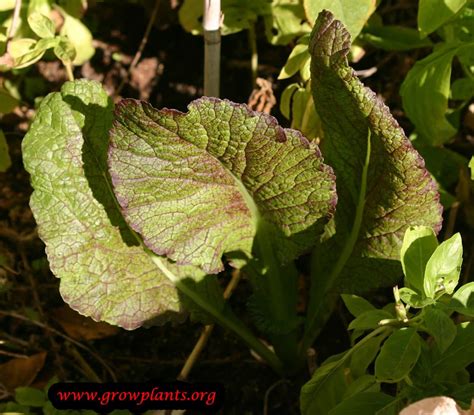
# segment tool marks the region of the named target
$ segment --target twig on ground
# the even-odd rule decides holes
[[[188,378],[189,374],[200,355],[202,351],[206,345],[211,334],[214,328],[214,324],[205,326],[199,338],[192,351],[188,357],[180,373],[177,378],[179,380],[185,380]],[[240,270],[236,269],[232,273],[232,277],[223,294],[224,300],[228,300],[232,294],[240,279],[241,275]]]
[[[118,382],[115,374],[106,362],[96,353],[86,346],[56,329],[44,323],[38,321],[32,320],[22,315],[17,313],[0,310],[0,315],[11,317],[16,319],[24,321],[37,326],[45,330],[51,331],[53,333],[63,338],[78,347],[86,351],[98,361],[107,371],[110,375],[111,379],[115,382]]]
[[[149,20],[144,34],[139,47],[130,65],[126,74],[123,78],[119,86],[116,90],[114,94],[114,98],[118,97],[129,78],[133,70],[137,65],[142,55],[148,40],[151,30],[156,19],[160,4],[161,0],[156,0],[154,7]]]

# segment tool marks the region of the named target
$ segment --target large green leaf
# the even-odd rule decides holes
[[[406,114],[415,125],[418,132],[426,142],[436,145],[445,143],[456,133],[456,129],[446,118],[450,88],[451,68],[453,57],[464,53],[468,50],[472,50],[473,44],[469,43],[452,42],[443,44],[427,57],[417,62],[407,75],[402,85],[400,92]]]
[[[415,329],[411,328],[404,328],[395,331],[384,343],[378,356],[375,362],[375,376],[379,382],[386,382],[393,383],[398,382],[407,376],[416,363],[419,357],[421,349],[421,340]]]
[[[318,230],[335,208],[334,178],[331,168],[323,164],[319,149],[294,130],[281,128],[273,117],[251,111],[245,106],[214,98],[202,98],[191,103],[186,113],[166,109],[159,111],[145,103],[133,100],[124,100],[116,108],[116,120],[112,129],[109,162],[114,189],[126,220],[143,238],[146,245],[157,254],[164,254],[178,263],[195,265],[214,273],[222,269],[221,257],[224,253],[241,250],[249,256],[257,228],[266,230],[266,243],[273,243],[281,262],[288,261],[313,245],[318,237]]]
[[[467,0],[420,0],[418,10],[418,28],[422,35],[425,36],[434,31],[451,18],[466,4]]]
[[[342,22],[353,39],[356,38],[369,18],[376,8],[376,0],[304,0],[304,7],[308,21],[312,24],[323,10],[329,10],[336,18]]]
[[[424,225],[431,227],[437,232],[441,226],[441,209],[436,185],[425,168],[424,163],[386,107],[373,91],[363,86],[348,65],[347,57],[350,47],[349,34],[330,12],[322,12],[314,27],[310,44],[312,84],[315,107],[322,121],[324,133],[322,149],[326,159],[335,170],[338,195],[338,205],[335,217],[335,226],[329,238],[316,248],[313,258],[313,288],[307,330],[307,343],[313,337],[324,310],[328,303],[328,294],[337,286],[345,291],[363,291],[375,286],[391,284],[402,273],[398,262],[400,249],[405,231],[409,226]]]
[[[31,198],[31,207],[38,225],[40,235],[45,244],[51,271],[61,279],[60,292],[70,306],[85,315],[130,329],[136,328],[148,319],[157,318],[162,321],[181,319],[179,300],[174,284],[158,269],[150,257],[144,251],[125,224],[117,208],[107,172],[106,158],[108,142],[108,130],[112,122],[112,104],[99,83],[85,81],[65,84],[60,92],[50,94],[42,102],[35,119],[23,142],[23,154],[25,167],[30,174],[34,191]]]

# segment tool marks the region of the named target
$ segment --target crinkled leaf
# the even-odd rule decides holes
[[[315,249],[313,257],[313,281],[321,281],[322,276],[331,278],[325,294],[315,283],[309,315],[323,315],[317,311],[331,299],[326,294],[335,285],[344,291],[361,292],[375,286],[391,284],[401,273],[398,262],[400,249],[405,230],[410,226],[419,225],[431,226],[437,232],[441,226],[441,208],[435,184],[425,167],[423,161],[381,100],[360,82],[348,65],[347,57],[350,47],[349,34],[330,12],[321,12],[313,30],[310,50],[312,57],[312,84],[315,107],[321,119],[324,132],[322,150],[326,159],[335,170],[339,202],[335,217],[335,234]],[[307,330],[310,334],[317,327],[316,318],[308,323]]]
[[[443,353],[450,345],[453,341],[456,335],[456,326],[450,317],[443,311],[434,307],[428,307],[423,310],[423,317],[424,325],[428,331],[434,338],[439,349]]]
[[[395,383],[400,381],[407,376],[416,363],[421,351],[421,340],[415,329],[411,328],[404,328],[395,331],[384,343],[378,356],[375,362],[375,376],[379,382]]]
[[[272,231],[268,238],[276,242],[277,254],[282,262],[288,261],[313,245],[318,237],[318,230],[332,212],[335,204],[334,180],[331,168],[323,164],[318,148],[308,142],[298,131],[281,128],[273,117],[251,111],[245,106],[214,98],[202,98],[190,103],[187,114],[167,109],[157,110],[146,103],[133,100],[123,100],[116,108],[116,118],[111,134],[109,162],[114,189],[126,220],[143,238],[146,245],[157,254],[165,255],[181,264],[192,264],[214,273],[222,269],[221,257],[224,253],[239,250],[250,255],[256,229],[263,223],[269,223]]]
[[[125,224],[117,208],[106,167],[108,133],[112,120],[112,105],[101,85],[90,80],[64,84],[61,92],[50,94],[42,101],[36,117],[23,141],[23,154],[25,167],[30,174],[34,190],[30,203],[38,225],[40,235],[45,244],[51,271],[61,279],[60,291],[66,302],[82,314],[130,329],[140,326],[147,320],[158,317],[159,321],[182,319],[178,313],[180,309],[178,296],[174,285],[156,266],[150,257],[144,251]],[[177,273],[186,271],[168,264]]]
[[[463,252],[461,235],[457,233],[450,238],[439,245],[431,256],[426,265],[424,283],[424,290],[427,297],[434,298],[438,291],[442,290],[451,295],[458,283],[461,269]]]
[[[405,276],[405,286],[413,288],[420,293],[424,293],[423,284],[426,264],[431,256],[438,246],[438,242],[432,228],[424,226],[409,227],[405,233],[401,249],[400,258]]]
[[[434,31],[451,18],[465,5],[467,0],[420,0],[418,8],[418,26],[419,30],[423,36],[426,36]]]
[[[406,114],[415,125],[417,130],[426,142],[436,145],[445,143],[456,133],[456,129],[446,118],[450,88],[451,68],[453,57],[457,54],[463,53],[463,51],[472,49],[473,45],[464,43],[453,42],[443,44],[427,57],[417,62],[407,75],[401,87],[400,93],[402,97],[403,105]]]
[[[449,308],[462,314],[469,316],[474,317],[474,282],[470,282],[460,287],[453,295],[449,304]]]
[[[369,18],[376,8],[376,0],[320,0],[316,1],[312,0],[304,0],[304,7],[308,21],[312,24],[323,10],[328,10],[340,21],[344,24],[353,39],[356,38]]]

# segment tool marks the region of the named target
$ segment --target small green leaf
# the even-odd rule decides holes
[[[67,37],[60,36],[57,44],[54,48],[54,52],[57,57],[65,63],[71,62],[69,63],[73,62],[76,56],[76,50],[74,46]]]
[[[296,83],[295,83],[288,85],[283,92],[281,96],[280,105],[280,110],[282,114],[285,118],[289,119],[291,118],[292,110],[292,105],[293,97],[294,93],[301,87]]]
[[[470,322],[462,323],[457,326],[457,334],[454,340],[443,354],[439,354],[438,358],[434,359],[432,364],[433,372],[438,379],[443,379],[448,375],[460,371],[470,364],[474,362],[474,324]]]
[[[21,405],[36,407],[41,407],[45,404],[47,400],[45,392],[41,390],[29,387],[19,387],[15,389],[15,400]]]
[[[375,376],[379,382],[395,383],[401,381],[404,377],[408,375],[416,363],[419,357],[421,349],[421,343],[420,338],[415,329],[411,328],[404,328],[396,331],[385,341],[375,362]]]
[[[420,0],[418,10],[418,27],[422,35],[425,36],[433,32],[452,17],[465,5],[467,0]]]
[[[346,359],[346,354],[338,360],[323,365],[315,371],[311,379],[302,387],[300,395],[300,406],[302,415],[311,415],[328,413],[330,409],[336,406],[343,396],[346,389],[346,384],[343,371],[343,365]]]
[[[381,343],[387,337],[382,335],[378,336],[370,339],[361,347],[355,350],[351,357],[350,366],[350,370],[353,377],[356,378],[363,376],[366,372],[368,367],[373,361],[379,352]]]
[[[55,27],[53,22],[46,16],[38,12],[34,12],[28,16],[28,24],[35,34],[41,38],[50,38],[54,37],[55,33]]]
[[[415,125],[417,130],[426,142],[437,145],[447,142],[456,132],[456,128],[447,120],[446,115],[448,108],[448,100],[450,93],[451,68],[453,57],[464,49],[472,48],[472,44],[455,42],[440,45],[432,54],[416,63],[407,75],[400,89],[404,109],[407,115]]]
[[[19,100],[14,97],[2,86],[0,86],[0,113],[1,113],[5,114],[10,112],[19,104]]]
[[[264,13],[265,34],[269,42],[275,45],[287,45],[295,37],[310,31],[310,26],[305,20],[305,14],[301,1],[287,0],[280,0],[276,1],[267,1],[271,9],[270,13]],[[251,0],[252,3],[258,3],[263,0]]]
[[[435,303],[435,300],[428,298],[422,298],[421,294],[407,287],[404,287],[399,290],[400,297],[404,303],[412,307],[417,308],[422,308]]]
[[[304,6],[307,18],[311,25],[314,23],[320,12],[324,10],[328,10],[339,20],[345,25],[353,40],[356,38],[369,18],[376,9],[376,0],[320,0],[316,1],[312,0],[304,0]]]
[[[375,310],[376,308],[369,302],[365,299],[359,296],[351,294],[341,294],[342,299],[346,307],[353,316],[356,317],[367,311]]]
[[[5,172],[11,165],[11,159],[9,153],[8,144],[6,140],[6,138],[2,130],[0,128],[0,172]]]
[[[10,53],[14,60],[14,69],[20,69],[29,66],[41,59],[47,49],[55,46],[58,40],[55,38],[44,38],[37,41],[25,38],[12,41],[9,48]]]
[[[363,392],[346,399],[330,411],[328,415],[362,415],[375,414],[375,412],[391,403],[396,398],[381,392]]]
[[[471,179],[474,180],[474,156],[472,157],[471,158],[471,159],[469,163],[469,167],[471,171]]]
[[[470,282],[460,287],[453,295],[449,304],[449,308],[462,314],[472,317],[474,317],[474,282]]]
[[[366,311],[362,313],[355,319],[350,323],[348,329],[352,330],[356,329],[363,330],[371,329],[379,327],[379,321],[387,319],[393,319],[393,316],[389,312],[382,310],[375,309],[375,310]]]
[[[433,307],[428,307],[423,310],[423,317],[424,325],[435,340],[439,350],[443,353],[450,345],[453,341],[456,335],[456,326],[450,317],[443,311]]]
[[[310,59],[308,48],[308,40],[304,43],[298,44],[294,47],[289,56],[287,60],[278,77],[278,79],[285,79],[291,77],[303,67],[304,63]]]
[[[92,35],[87,27],[78,19],[71,16],[64,11],[61,11],[65,19],[60,34],[67,37],[74,47],[76,52],[76,55],[72,63],[77,66],[81,65],[91,58],[95,54],[95,49],[92,43],[93,39]]]
[[[418,292],[423,293],[423,283],[426,264],[438,245],[438,242],[432,228],[424,226],[409,227],[405,233],[401,249],[400,257],[405,277],[405,285],[413,288]]]
[[[449,239],[440,244],[436,249],[431,257],[428,261],[425,269],[424,290],[427,297],[434,298],[437,292],[442,290],[451,295],[458,283],[461,268],[463,249],[461,235],[457,233]]]

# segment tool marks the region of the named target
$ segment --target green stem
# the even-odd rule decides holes
[[[67,76],[69,81],[74,81],[74,77],[72,69],[72,63],[70,62],[63,62],[66,70]]]
[[[368,170],[370,161],[371,149],[371,132],[369,128],[368,132],[366,158],[363,168],[361,178],[361,186],[355,216],[353,226],[351,232],[337,261],[328,278],[323,282],[323,286],[317,291],[320,294],[311,298],[310,310],[315,310],[312,315],[305,331],[301,346],[303,353],[311,346],[320,328],[318,325],[322,308],[327,303],[325,300],[330,292],[351,255],[358,238],[362,222],[364,210],[367,187]],[[312,304],[316,304],[319,306],[311,307]],[[314,278],[312,282],[315,283]]]
[[[186,295],[201,308],[213,316],[218,323],[224,327],[232,331],[236,334],[252,349],[266,361],[278,373],[283,374],[283,367],[277,356],[266,346],[260,341],[241,323],[224,315],[221,311],[216,309],[198,294],[186,285],[183,280],[174,275],[165,265],[160,257],[150,254],[151,258],[155,264],[166,277],[175,284],[176,287]]]
[[[277,355],[283,361],[286,373],[294,373],[303,365],[304,360],[299,358],[298,351],[298,338],[296,329],[285,331],[285,326],[290,327],[296,321],[297,273],[293,264],[282,266],[275,254],[272,243],[274,239],[271,227],[264,219],[260,218],[255,240],[257,249],[257,255],[266,269],[262,276],[254,269],[253,282],[257,289],[257,295],[261,296],[259,302],[269,304],[269,310],[271,322],[283,328],[283,334],[270,333],[269,337]]]

